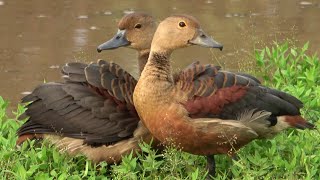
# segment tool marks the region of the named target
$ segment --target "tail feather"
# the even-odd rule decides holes
[[[285,129],[291,128],[304,129],[315,129],[315,125],[311,123],[306,121],[304,118],[299,115],[295,115],[297,116],[277,116],[277,122],[274,126],[270,127],[272,128],[272,134],[274,134],[274,135],[279,132]]]
[[[240,121],[242,121],[244,123],[257,123],[265,125],[269,125],[271,123],[267,120],[271,114],[271,112],[265,111],[258,111],[255,109],[249,109],[251,110],[246,110],[239,114],[237,119]]]
[[[315,125],[307,121],[302,117],[298,115],[296,116],[281,116],[278,118],[278,122],[280,120],[281,122],[281,120],[288,124],[289,126],[289,127],[301,129],[315,129]]]
[[[244,124],[249,127],[253,130],[258,134],[259,138],[263,138],[268,136],[270,129],[269,130],[270,125],[270,121],[267,119],[270,117],[271,113],[267,111],[258,111],[255,109],[250,109],[252,110],[247,110],[242,113],[238,115],[238,120],[242,122]]]

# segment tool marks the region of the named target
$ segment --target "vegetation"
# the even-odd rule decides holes
[[[18,105],[17,112],[14,113],[16,117],[10,118],[5,114],[8,103],[0,97],[0,177],[4,179],[107,179],[205,179],[206,172],[205,165],[205,158],[181,152],[171,147],[167,148],[163,154],[158,154],[147,144],[141,144],[144,154],[137,157],[125,156],[121,165],[109,165],[102,163],[95,165],[81,156],[72,158],[60,153],[46,142],[42,143],[31,141],[18,148],[15,147],[16,136],[15,132],[22,122],[17,121],[17,116],[25,110],[22,106]],[[320,136],[318,130],[310,131],[293,130],[281,133],[272,140],[263,140],[255,141],[240,150],[238,154],[239,160],[234,160],[222,155],[216,157],[218,174],[217,179],[227,179],[231,177],[235,179],[251,179],[255,177],[266,179],[320,179]],[[320,62],[317,55],[307,56],[308,43],[301,48],[293,47],[285,44],[275,44],[273,47],[255,51],[255,55],[260,75],[265,80],[265,84],[288,92],[302,100],[305,104],[303,111],[304,116],[319,126],[320,112]]]

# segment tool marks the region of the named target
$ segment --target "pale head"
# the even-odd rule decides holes
[[[159,25],[155,33],[152,43],[152,51],[168,51],[170,52],[176,49],[192,45],[199,45],[204,47],[213,48],[218,48],[222,51],[223,46],[219,43],[214,40],[203,31],[198,21],[194,17],[186,15],[174,15],[176,16],[171,16],[162,21]]]
[[[106,42],[98,46],[97,51],[100,52],[103,50],[107,50],[122,47],[127,47],[132,48],[138,50],[143,50],[150,49],[151,42],[153,37],[153,35],[156,29],[156,24],[152,16],[145,13],[133,13],[124,16],[118,24],[118,31],[114,37]]]

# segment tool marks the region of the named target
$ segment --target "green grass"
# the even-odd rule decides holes
[[[56,149],[46,142],[40,143],[33,141],[24,144],[19,148],[15,147],[16,136],[15,132],[22,122],[17,121],[17,116],[23,112],[24,108],[18,104],[17,112],[13,113],[16,117],[10,118],[5,114],[8,103],[0,97],[0,178],[6,179],[129,179],[205,179],[206,172],[205,165],[205,158],[181,152],[169,146],[160,156],[146,144],[141,144],[142,149],[145,153],[137,157],[127,156],[123,158],[123,162],[118,165],[107,165],[106,163],[94,164],[82,157],[70,157],[65,154],[60,154]],[[254,179],[320,179],[320,135],[318,130],[311,131],[289,130],[278,135],[274,139],[254,141],[239,151],[239,160],[234,161],[223,155],[217,157],[217,179]],[[285,42],[284,44],[276,44],[272,47],[254,51],[258,68],[257,74],[264,79],[265,84],[288,92],[300,98],[305,104],[303,111],[304,116],[319,126],[320,112],[320,62],[317,55],[307,55],[308,43],[301,48],[290,46]]]

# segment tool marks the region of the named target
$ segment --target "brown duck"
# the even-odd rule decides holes
[[[206,155],[213,166],[209,170],[210,175],[214,175],[214,160],[212,154],[227,154],[231,155],[240,148],[255,139],[271,137],[284,129],[291,127],[303,129],[308,128],[313,129],[314,125],[309,123],[300,116],[299,110],[302,106],[301,102],[294,97],[283,92],[265,87],[250,79],[229,72],[221,71],[216,67],[208,65],[202,66],[197,63],[190,66],[188,71],[183,71],[178,78],[174,78],[170,64],[170,54],[176,49],[193,45],[198,45],[210,48],[216,48],[223,49],[221,45],[205,34],[197,20],[193,17],[181,15],[169,17],[160,23],[153,38],[151,49],[148,61],[135,88],[133,99],[135,107],[143,123],[158,140],[165,143],[173,143],[178,146],[184,151],[200,155]]]
[[[21,102],[33,102],[27,105],[27,110],[20,118],[30,117],[26,123],[21,126],[17,132],[18,136],[17,145],[21,144],[28,139],[39,138],[46,138],[61,149],[72,155],[79,154],[83,154],[89,159],[95,162],[105,161],[109,163],[120,162],[123,155],[140,150],[139,143],[141,139],[149,143],[153,137],[141,123],[133,105],[132,96],[135,85],[137,81],[128,73],[115,63],[99,60],[98,63],[86,64],[77,62],[73,63],[69,63],[62,68],[62,72],[64,80],[64,83],[46,83],[39,86],[29,95],[25,96]],[[125,46],[138,50],[139,68],[143,68],[148,58],[152,37],[156,27],[152,17],[143,13],[134,13],[123,17],[119,23],[119,29],[126,29],[126,37],[131,43]],[[113,49],[115,44],[109,42],[109,49]],[[121,44],[117,44],[124,46],[125,40]],[[115,39],[120,40],[116,36]]]

